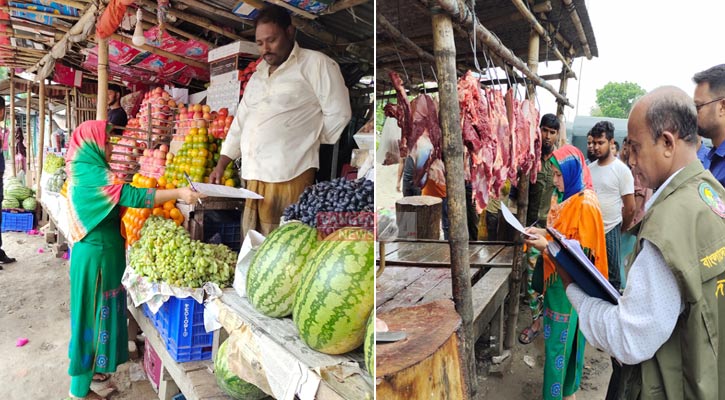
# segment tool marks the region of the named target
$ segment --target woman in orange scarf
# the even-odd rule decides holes
[[[555,190],[547,220],[547,226],[554,228],[568,238],[578,240],[587,255],[601,273],[606,277],[608,272],[605,238],[600,206],[592,185],[591,177],[581,152],[575,146],[567,145],[554,152],[549,161],[553,164]],[[562,281],[548,253],[544,253],[544,324],[545,354],[543,399],[574,399],[580,383],[584,359],[585,339],[578,327],[578,315],[568,300]],[[526,240],[527,244],[543,252],[550,238],[544,229],[529,228],[528,232],[538,238]]]

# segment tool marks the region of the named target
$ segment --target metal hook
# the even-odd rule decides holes
[[[430,66],[431,70],[433,74],[433,76],[436,82],[436,85],[438,85],[438,82],[437,75],[436,75],[434,67],[431,64]]]
[[[419,60],[419,66],[421,74],[423,89],[424,94],[427,94],[426,82],[425,77],[423,72],[422,63],[421,64]]]
[[[409,84],[411,81],[407,73],[407,71],[403,62],[402,57],[401,57],[396,44],[395,45],[395,41],[392,42],[396,52],[396,54],[398,58],[403,69],[403,71],[406,77],[406,80]]]

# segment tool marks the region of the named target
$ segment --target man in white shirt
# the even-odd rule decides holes
[[[242,235],[252,228],[266,235],[277,227],[285,208],[296,201],[306,187],[314,183],[315,172],[319,167],[319,144],[335,144],[351,116],[348,91],[337,63],[320,52],[300,48],[294,40],[295,31],[288,13],[279,6],[269,6],[261,10],[256,21],[256,41],[263,59],[249,81],[226,139],[222,146],[220,160],[210,176],[211,183],[219,183],[225,168],[234,158],[242,157],[241,177],[247,181],[247,188],[264,196],[263,200],[246,200],[242,225]]]
[[[697,117],[693,100],[683,90],[673,87],[663,87],[654,90],[635,103],[628,121],[629,162],[642,184],[657,191],[646,204],[647,211],[639,230],[637,253],[629,268],[628,284],[617,305],[586,295],[564,270],[558,268],[569,299],[579,315],[579,326],[590,344],[603,349],[623,364],[621,382],[613,399],[722,399],[725,392],[725,372],[718,352],[725,348],[725,288],[725,257],[720,257],[720,251],[725,248],[725,202],[725,190],[709,171],[704,170],[696,155]]]
[[[616,157],[611,150],[614,144],[614,125],[608,121],[600,121],[594,125],[589,134],[592,139],[592,148],[597,160],[589,165],[593,183],[601,208],[606,238],[609,280],[615,288],[620,289],[621,285],[619,258],[621,234],[630,224],[635,211],[634,192],[634,179],[629,167]]]

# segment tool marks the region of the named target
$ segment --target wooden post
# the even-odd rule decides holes
[[[71,116],[72,114],[71,112],[70,91],[66,91],[66,109],[65,113],[66,121],[67,134],[67,138],[68,140],[70,136],[70,132],[72,132]]]
[[[98,34],[96,40],[98,44],[98,79],[97,102],[97,111],[96,120],[107,120],[108,102],[108,39],[103,39]]]
[[[514,250],[514,254],[513,267],[511,275],[511,287],[509,301],[507,325],[506,326],[505,349],[513,348],[517,334],[517,319],[518,319],[521,284],[526,267],[527,257],[524,256],[522,245],[517,245]],[[525,227],[528,206],[529,184],[529,176],[520,175],[518,185],[517,218]],[[530,34],[530,38],[528,62],[528,67],[533,74],[538,74],[539,36],[533,29]],[[529,99],[534,100],[536,92],[536,85],[530,84],[526,86]],[[520,237],[519,232],[516,237]]]
[[[73,126],[72,124],[73,129],[69,130],[69,139],[75,129],[80,123],[80,115],[77,109],[79,106],[79,91],[75,86],[73,89],[73,111],[72,115],[73,119]]]
[[[464,180],[463,144],[460,123],[460,109],[458,100],[456,66],[456,49],[452,22],[450,16],[434,6],[432,20],[434,43],[434,51],[439,85],[440,107],[439,115],[442,131],[443,158],[445,163],[448,201],[448,213],[450,220],[450,231],[449,236],[452,283],[452,292],[456,310],[462,318],[461,352],[466,363],[464,374],[465,392],[468,398],[472,398],[477,390],[476,368],[473,335],[473,308],[471,290],[467,220]]]
[[[45,129],[45,113],[46,109],[45,88],[45,79],[41,79],[39,87],[39,116],[40,120],[39,125],[39,142],[38,146],[36,174],[37,179],[36,198],[40,201],[41,195],[41,179],[44,151]]]
[[[11,122],[10,126],[9,143],[11,159],[11,166],[12,176],[15,177],[17,173],[16,169],[15,158],[15,133],[16,129],[15,116],[15,77],[14,68],[10,68],[10,100],[9,104],[10,108],[10,118]]]
[[[33,137],[31,129],[31,110],[32,88],[33,82],[28,80],[27,85],[26,112],[26,136],[28,139],[28,143],[26,151],[25,172],[26,170],[26,185],[29,186],[33,176],[30,170],[29,166],[33,165],[31,160],[33,159],[34,144]]]
[[[559,141],[558,145],[559,147],[567,143],[567,138],[566,125],[564,121],[564,109],[565,105],[558,101],[557,102],[557,111],[556,116],[560,123],[559,136]],[[564,67],[562,67],[562,71],[560,76],[560,85],[559,92],[562,96],[566,97],[567,90],[568,86],[568,79],[569,77]],[[571,64],[571,57],[567,57],[567,64]]]

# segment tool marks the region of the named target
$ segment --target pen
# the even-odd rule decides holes
[[[184,176],[193,192],[198,192],[198,191],[195,187],[191,179],[187,173],[185,172],[183,172]],[[201,199],[197,199],[197,200],[200,205],[202,204]]]

